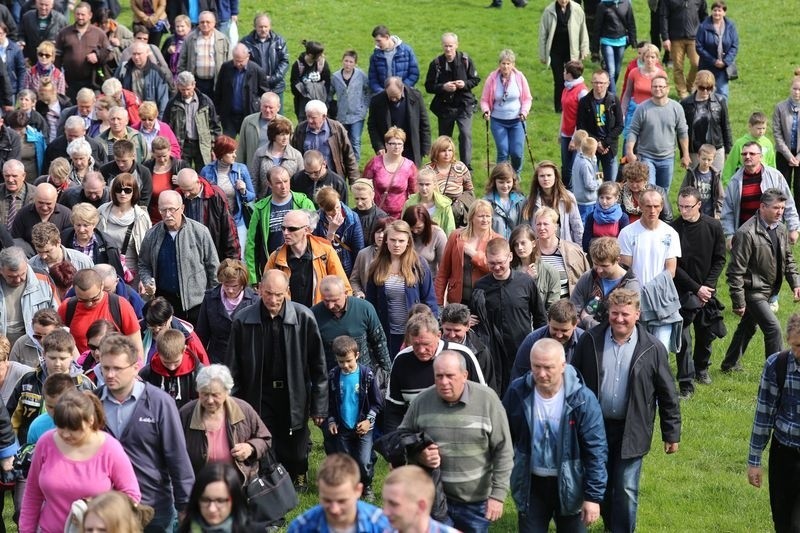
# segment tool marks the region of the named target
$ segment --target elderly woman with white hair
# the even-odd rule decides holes
[[[71,168],[69,179],[70,185],[82,185],[83,180],[88,172],[97,170],[96,163],[92,154],[92,147],[85,138],[79,138],[70,142],[67,147],[67,154],[70,158]]]
[[[91,203],[77,203],[72,209],[71,218],[72,226],[61,232],[61,242],[67,248],[81,252],[91,258],[94,264],[107,264],[113,267],[121,279],[125,276],[119,249],[111,245],[109,236],[97,228],[100,218],[99,211]],[[86,179],[93,179],[100,177],[99,173],[94,173]]]
[[[200,369],[196,377],[196,383],[199,399],[191,401],[180,409],[180,416],[186,439],[187,449],[195,474],[209,463],[220,462],[230,464],[236,467],[245,483],[251,480],[258,474],[260,460],[266,453],[271,444],[271,435],[256,411],[246,402],[230,395],[234,383],[229,369],[225,365],[213,364]]]

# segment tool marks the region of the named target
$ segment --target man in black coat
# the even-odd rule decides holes
[[[239,42],[233,49],[233,59],[222,64],[215,87],[215,99],[220,117],[224,134],[234,138],[240,130],[243,121],[245,117],[260,110],[260,97],[269,90],[265,73],[254,61],[250,61],[250,54],[248,48]]]
[[[283,96],[285,88],[285,76],[289,68],[289,56],[285,38],[271,30],[271,17],[264,13],[259,13],[254,20],[254,30],[240,41],[248,48],[252,60],[264,70],[269,90],[279,96],[282,108]]]
[[[67,119],[64,129],[64,133],[56,137],[46,148],[42,168],[44,172],[48,171],[49,167],[53,160],[59,157],[69,158],[67,151],[68,144],[77,139],[82,138],[88,142],[92,149],[92,155],[96,167],[104,164],[108,158],[105,148],[100,142],[93,138],[86,136],[86,129],[84,119],[76,114]]]
[[[53,8],[54,4],[52,0],[38,0],[34,3],[36,8],[23,13],[20,20],[19,36],[21,44],[24,44],[23,53],[32,66],[37,63],[37,47],[45,40],[54,41],[57,35],[68,23],[67,18],[61,13]],[[40,26],[40,21],[45,21],[44,30]]]
[[[624,122],[619,98],[609,91],[610,77],[606,71],[601,70],[593,73],[591,78],[592,90],[579,101],[577,117],[577,128],[585,130],[590,136],[598,141],[596,153],[598,164],[602,166],[605,181],[615,181],[618,169],[617,153],[619,146],[618,139],[623,130]]]
[[[391,126],[395,126],[403,130],[406,134],[406,139],[403,151],[403,156],[413,161],[419,168],[423,159],[427,157],[431,146],[429,119],[423,98],[420,92],[412,87],[403,84],[401,78],[394,76],[387,78],[385,85],[386,90],[372,97],[369,108],[368,125],[368,130],[371,143],[376,154],[382,154],[384,150],[384,136]]]

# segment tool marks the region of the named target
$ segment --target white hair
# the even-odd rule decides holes
[[[231,393],[234,383],[231,373],[227,366],[220,364],[212,364],[200,369],[196,377],[196,387],[197,391],[202,391],[209,388],[214,381],[219,382],[225,389],[227,393]]]

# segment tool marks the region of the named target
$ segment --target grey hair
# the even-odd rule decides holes
[[[78,155],[84,155],[88,157],[92,157],[92,148],[88,141],[84,138],[78,138],[68,144],[67,149],[67,154],[71,157]]]
[[[280,97],[276,93],[269,91],[271,92],[266,92],[262,94],[260,99],[260,103],[263,104],[271,100],[276,103],[280,103]]]
[[[102,84],[101,89],[104,95],[109,96],[114,96],[118,94],[122,89],[122,84],[118,79],[114,78],[109,78]]]
[[[332,289],[337,289],[343,292],[346,290],[345,284],[343,279],[339,276],[335,275],[329,275],[324,277],[320,282],[320,290],[324,291]]]
[[[452,303],[447,305],[442,309],[441,316],[441,323],[449,323],[465,325],[469,325],[470,317],[471,313],[469,307],[460,303]]]
[[[498,62],[509,61],[514,65],[516,61],[516,57],[514,52],[510,49],[503,49],[500,53]]]
[[[438,354],[435,359],[438,360],[442,359],[444,357],[452,357],[456,358],[459,363],[459,369],[462,373],[467,371],[466,359],[460,352],[453,350],[444,350]]]
[[[117,279],[117,273],[114,267],[106,263],[100,263],[93,266],[92,268],[103,280],[110,279]]]
[[[447,32],[442,35],[441,40],[443,41],[446,39],[451,38],[455,40],[457,44],[458,42],[458,35],[452,32]]]
[[[770,205],[776,202],[787,202],[788,200],[787,196],[784,192],[779,189],[775,188],[769,188],[762,193],[760,201],[761,203],[766,205]]]
[[[201,391],[210,387],[213,381],[219,382],[225,389],[227,393],[231,392],[234,385],[234,381],[230,371],[227,366],[220,364],[212,364],[200,369],[196,377],[196,390]]]
[[[566,362],[566,357],[563,345],[557,340],[550,338],[542,338],[535,342],[531,349],[530,356],[532,360],[533,353],[537,352],[550,354],[555,353],[559,355],[559,360],[562,362]]]
[[[176,86],[183,87],[187,87],[195,83],[195,79],[194,75],[190,72],[186,71],[181,71],[178,75],[176,79]]]
[[[309,228],[313,230],[317,225],[319,221],[319,213],[316,211],[312,211],[304,210],[308,216],[309,222]]]
[[[327,105],[323,102],[319,100],[310,100],[305,106],[305,111],[307,115],[310,113],[318,113],[326,117],[328,111]]]
[[[75,100],[76,102],[81,101],[90,100],[95,101],[96,97],[95,93],[92,89],[87,87],[83,87],[77,92]]]
[[[9,159],[4,163],[2,168],[4,173],[8,169],[16,168],[18,170],[24,171],[25,169],[24,164],[20,161],[16,159]]]
[[[30,99],[35,102],[37,100],[37,96],[35,92],[33,90],[29,89],[21,89],[17,95],[18,98],[21,98],[26,97]]]
[[[85,130],[86,126],[83,118],[77,115],[72,115],[66,119],[65,124],[65,129],[75,129],[80,128]]]
[[[14,271],[18,271],[22,267],[27,268],[27,257],[23,249],[16,246],[8,247],[0,251],[0,268],[7,269]]]

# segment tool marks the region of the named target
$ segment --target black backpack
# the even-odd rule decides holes
[[[107,293],[109,300],[109,310],[112,316],[112,321],[120,332],[122,329],[122,321],[120,304],[118,295],[114,293]],[[67,302],[65,321],[65,325],[68,327],[70,326],[76,310],[78,301],[77,296],[72,296]]]

